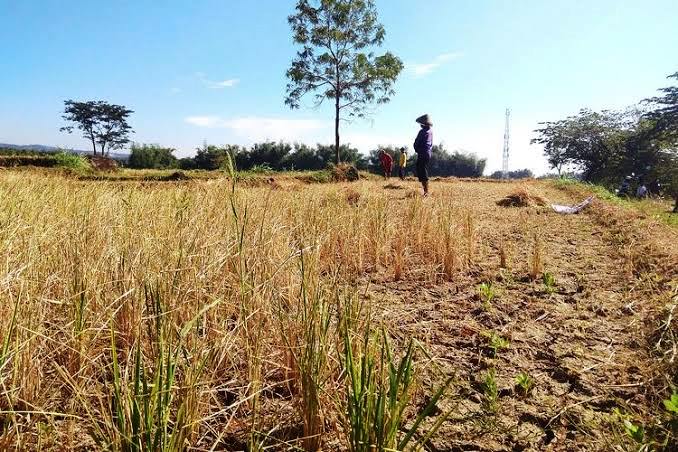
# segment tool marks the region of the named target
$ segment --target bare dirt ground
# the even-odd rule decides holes
[[[677,287],[676,230],[598,202],[580,215],[559,215],[544,207],[504,208],[495,203],[516,188],[512,183],[433,183],[434,197],[471,211],[478,220],[474,231],[481,248],[469,271],[437,285],[393,280],[387,274],[373,279],[368,292],[386,325],[403,340],[413,336],[428,347],[442,373],[457,376],[453,401],[447,403],[454,413],[430,443],[430,450],[610,450],[624,441],[614,409],[647,420],[662,409],[657,389],[668,385],[658,367],[658,357],[652,354],[654,319],[671,299],[676,300]],[[574,204],[582,200],[584,192],[535,182],[525,184],[529,191],[555,203]],[[543,270],[555,276],[556,285],[550,291],[541,279],[533,280],[529,274],[535,239],[542,252]],[[490,368],[496,370],[498,393],[495,415],[488,412],[482,381]],[[534,378],[534,387],[526,396],[515,384],[515,377],[522,371]],[[496,295],[487,307],[476,289],[480,283],[491,283]],[[488,345],[491,332],[511,342],[495,356]],[[507,268],[500,268],[500,252],[495,245],[504,241],[508,256]],[[396,203],[400,194],[393,194]]]

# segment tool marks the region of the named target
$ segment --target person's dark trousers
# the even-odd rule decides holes
[[[399,167],[399,176],[401,180],[404,180],[405,178],[405,171],[403,167]]]
[[[417,158],[416,165],[417,176],[422,185],[425,195],[428,195],[428,185],[429,175],[430,157],[425,154],[419,154]]]

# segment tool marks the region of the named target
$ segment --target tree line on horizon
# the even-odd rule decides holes
[[[292,143],[269,141],[255,144],[249,147],[234,145],[211,145],[205,144],[197,149],[194,157],[177,158],[174,154],[176,149],[153,144],[133,144],[129,158],[126,164],[129,168],[146,169],[217,170],[223,168],[228,154],[239,171],[302,171],[323,170],[334,164],[336,155],[334,145],[318,144],[314,147],[301,143]],[[462,151],[449,151],[442,145],[433,145],[430,174],[434,176],[481,177],[485,168],[486,160]],[[383,150],[392,155],[397,162],[400,146],[380,146],[365,156],[356,148],[343,144],[340,148],[340,160],[354,166],[360,170],[381,173],[381,166],[378,155],[378,150]],[[410,176],[414,174],[415,159],[411,153],[406,168]]]

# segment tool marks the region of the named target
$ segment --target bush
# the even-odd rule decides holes
[[[533,178],[534,176],[533,172],[529,169],[523,169],[519,170],[509,171],[507,175],[509,179],[514,179]],[[503,171],[499,170],[492,173],[489,177],[493,179],[503,179]]]
[[[163,147],[153,144],[134,144],[131,148],[131,153],[128,162],[129,168],[142,169],[161,169],[176,168],[178,164],[177,160],[173,153],[176,149]]]
[[[91,169],[90,163],[88,162],[86,158],[80,155],[66,152],[64,151],[60,151],[52,155],[55,161],[55,167],[66,168],[78,171],[82,171]]]
[[[91,166],[85,157],[80,155],[65,151],[61,151],[46,153],[39,153],[19,151],[15,153],[9,153],[0,155],[0,167],[10,167],[29,166],[49,168],[54,167],[71,169],[80,171],[90,169]]]
[[[177,161],[178,168],[184,170],[192,170],[197,168],[197,166],[194,159],[190,157],[184,157],[186,158],[182,158]]]
[[[266,164],[260,164],[252,167],[247,171],[257,174],[268,174],[273,172],[272,168]]]
[[[245,150],[239,146],[233,145],[218,146],[206,144],[197,149],[197,153],[193,159],[195,165],[195,169],[214,170],[222,168],[226,161],[226,156],[230,155],[235,162],[235,165],[238,170],[245,170],[249,168],[247,164]]]

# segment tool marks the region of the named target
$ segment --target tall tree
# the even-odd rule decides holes
[[[285,103],[292,108],[299,108],[302,97],[308,93],[315,92],[315,103],[317,107],[328,99],[334,100],[335,125],[335,162],[340,163],[340,148],[339,125],[341,117],[364,117],[368,112],[368,108],[372,103],[381,104],[388,102],[394,93],[393,85],[403,68],[403,62],[389,51],[379,57],[373,54],[373,49],[382,45],[385,37],[384,27],[378,22],[376,7],[373,0],[299,0],[294,14],[287,18],[292,30],[294,42],[301,47],[286,74],[289,80]]]
[[[659,89],[664,95],[645,99],[644,103],[652,104],[653,109],[645,116],[655,123],[652,132],[654,140],[659,144],[661,164],[658,166],[660,175],[668,185],[669,192],[674,196],[675,202],[673,212],[678,214],[678,85]],[[678,72],[667,77],[678,80]]]
[[[539,123],[543,127],[534,131],[539,135],[530,142],[544,145],[544,153],[552,167],[558,169],[559,173],[564,165],[573,165],[583,172],[584,179],[588,181],[600,181],[607,178],[616,177],[620,169],[619,165],[624,157],[626,141],[631,132],[627,112],[614,112],[608,111],[596,112],[586,109],[582,109],[577,116],[571,116],[563,120]]]
[[[659,90],[663,95],[643,100],[644,102],[652,104],[655,108],[648,113],[647,117],[656,121],[656,131],[665,135],[669,135],[674,139],[678,138],[678,86],[664,87]],[[678,80],[678,72],[666,77]]]
[[[110,150],[120,148],[129,142],[129,134],[134,132],[127,122],[128,116],[134,112],[123,106],[113,104],[103,101],[93,101],[79,102],[66,99],[64,112],[63,119],[74,124],[60,128],[61,131],[71,133],[76,128],[82,131],[83,137],[91,141],[94,155],[97,155],[97,143],[101,155],[107,155]]]

